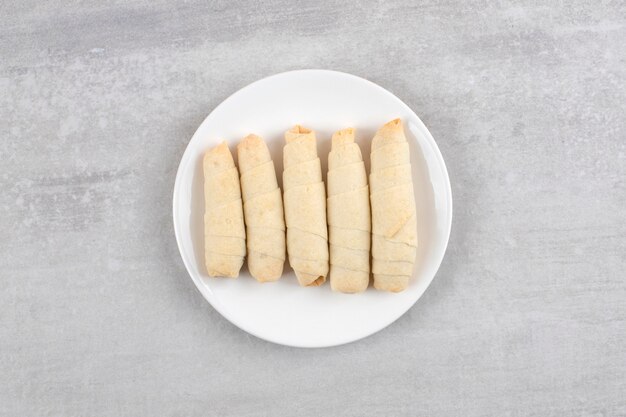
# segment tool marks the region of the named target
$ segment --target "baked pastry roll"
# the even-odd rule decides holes
[[[372,270],[374,277],[374,288],[395,292],[406,289],[414,268],[418,241],[416,219],[416,209],[411,170],[409,147],[400,119],[395,119],[378,130],[372,141],[371,152],[370,197],[372,212]]]
[[[328,197],[327,201],[328,213],[330,264],[330,282],[332,290],[348,293],[363,292],[369,284],[370,268],[370,248],[371,226],[369,192],[365,168],[360,148],[355,142],[355,136],[354,129],[348,128],[335,133],[332,138],[332,146],[328,161]]]
[[[325,187],[322,179],[320,159],[318,158],[315,133],[311,130],[300,126],[296,126],[285,133],[284,166],[283,178],[285,219],[287,228],[287,250],[290,264],[294,270],[300,285],[305,286],[319,286],[325,282],[329,267],[328,239],[326,217],[326,204]]]
[[[281,192],[278,186],[273,162],[267,146],[259,136],[253,135],[247,135],[237,146],[244,214],[247,239],[247,260],[248,268],[252,276],[260,282],[276,281],[281,277],[284,265],[286,248],[285,235],[285,227]]]
[[[204,226],[205,246],[205,262],[207,270],[209,276],[237,277],[243,262],[246,252],[244,222],[238,171],[226,142],[222,143],[206,152],[203,159],[205,206]]]

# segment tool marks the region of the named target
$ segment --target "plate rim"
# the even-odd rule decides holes
[[[448,248],[452,225],[453,211],[453,203],[451,185],[447,167],[440,150],[434,138],[419,116],[401,99],[385,88],[365,78],[341,71],[322,69],[298,69],[273,74],[254,81],[234,92],[220,102],[204,119],[197,127],[186,146],[179,163],[174,184],[172,199],[172,218],[177,246],[187,273],[198,290],[209,304],[223,317],[229,322],[240,329],[262,340],[280,345],[301,348],[319,348],[339,346],[358,341],[379,332],[395,322],[414,306],[430,286],[440,268]],[[445,220],[446,232],[441,254],[436,261],[434,271],[423,291],[416,297],[414,301],[387,323],[369,330],[359,337],[339,341],[335,343],[315,344],[297,343],[287,343],[283,341],[278,341],[261,335],[247,325],[232,318],[229,313],[220,307],[221,305],[212,292],[196,277],[191,272],[188,259],[183,251],[178,222],[177,224],[178,212],[177,203],[180,193],[182,171],[186,168],[191,157],[190,146],[196,135],[205,123],[227,102],[259,83],[272,79],[297,73],[324,74],[337,75],[351,78],[375,88],[395,101],[417,120],[419,128],[425,133],[425,138],[431,147],[440,166],[445,180],[445,190],[448,214]]]

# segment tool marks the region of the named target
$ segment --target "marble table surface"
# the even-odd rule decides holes
[[[519,2],[450,1],[260,2],[220,1],[5,1],[0,4],[0,403],[1,416],[454,416],[626,416],[626,5],[623,1]],[[383,331],[361,341],[336,348],[305,350],[279,346],[252,337],[227,322],[202,298],[185,271],[173,236],[171,200],[176,169],[187,142],[204,117],[230,93],[264,76],[300,68],[331,68],[368,78],[395,93],[417,112],[432,132],[447,163],[451,179],[455,212],[449,248],[439,273],[421,300],[403,317]]]

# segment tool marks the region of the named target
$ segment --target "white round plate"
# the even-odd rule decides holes
[[[280,344],[301,347],[327,347],[355,341],[379,331],[400,317],[419,299],[431,282],[444,256],[451,228],[452,200],[449,180],[444,161],[432,136],[417,115],[397,97],[374,83],[349,74],[324,70],[302,70],[277,74],[250,84],[225,100],[207,117],[194,134],[182,158],[177,174],[173,198],[173,218],[176,237],[183,261],[194,283],[209,303],[228,320],[240,328],[260,338]],[[414,187],[417,205],[419,246],[414,274],[407,289],[398,294],[378,291],[371,287],[364,293],[351,295],[332,292],[327,281],[322,287],[300,287],[287,261],[283,276],[278,282],[261,284],[251,277],[245,266],[237,279],[209,278],[204,267],[203,218],[204,208],[202,158],[204,151],[226,139],[236,159],[236,143],[249,133],[258,134],[266,140],[271,151],[280,184],[282,175],[282,154],[284,132],[296,123],[316,130],[319,154],[325,174],[332,132],[347,127],[354,127],[369,172],[370,141],[377,129],[385,123],[398,117],[403,120],[410,145]]]

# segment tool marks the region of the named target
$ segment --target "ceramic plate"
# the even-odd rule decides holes
[[[176,237],[183,261],[196,286],[209,303],[228,320],[243,330],[263,339],[285,345],[301,347],[323,347],[343,344],[363,338],[382,329],[400,317],[419,299],[431,282],[444,256],[451,228],[452,200],[449,180],[444,161],[434,139],[417,115],[397,97],[374,83],[349,74],[324,70],[304,70],[277,74],[250,84],[223,101],[203,122],[193,136],[182,158],[177,174],[173,198],[173,218]],[[207,149],[226,139],[236,159],[236,144],[249,133],[256,133],[265,139],[271,151],[280,184],[282,175],[282,150],[284,143],[284,132],[296,123],[316,130],[322,169],[326,173],[331,134],[335,131],[347,127],[354,127],[369,172],[370,141],[378,127],[398,116],[403,120],[410,146],[414,186],[417,204],[419,245],[415,270],[407,290],[397,294],[377,291],[371,285],[365,293],[352,295],[332,292],[328,281],[321,287],[300,287],[292,270],[287,263],[282,278],[277,282],[260,284],[246,271],[245,263],[238,279],[209,278],[204,267],[202,155]]]

